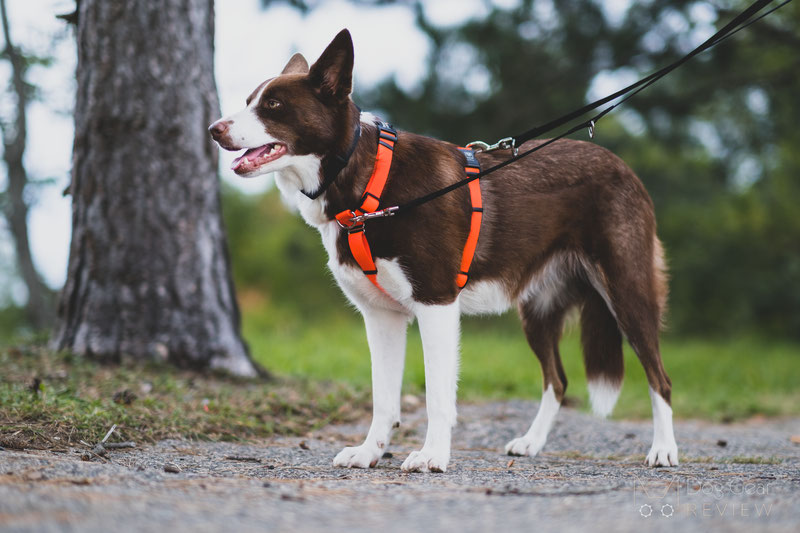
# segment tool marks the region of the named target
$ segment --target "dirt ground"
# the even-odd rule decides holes
[[[360,442],[369,421],[347,426],[330,426],[303,438],[279,438],[249,444],[167,441],[151,446],[109,452],[108,459],[82,460],[85,448],[61,452],[0,450],[0,532],[212,531],[460,531],[587,531],[797,531],[800,527],[800,445],[791,440],[800,434],[800,419],[755,420],[740,424],[722,425],[688,421],[675,423],[682,463],[679,467],[652,469],[641,465],[651,440],[651,422],[607,421],[569,409],[562,410],[544,452],[536,458],[511,458],[500,453],[505,443],[526,430],[537,406],[530,402],[504,402],[461,406],[450,467],[445,474],[406,474],[399,470],[405,456],[421,445],[425,429],[424,408],[406,417],[388,456],[370,471],[333,468],[332,459],[342,446]]]

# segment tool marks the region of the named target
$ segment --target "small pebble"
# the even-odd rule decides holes
[[[390,452],[384,452],[382,458],[386,459],[390,459],[393,458],[393,454]]]
[[[718,447],[726,447],[727,445],[727,441],[723,439],[719,439],[716,443]]]
[[[177,465],[173,463],[166,463],[164,466],[164,471],[170,473],[180,473],[181,471],[180,467]]]
[[[304,450],[309,450],[310,448],[308,444],[307,444],[305,440],[304,440],[299,443],[299,447]]]

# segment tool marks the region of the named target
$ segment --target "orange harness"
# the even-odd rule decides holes
[[[348,243],[353,257],[367,278],[379,289],[385,293],[377,280],[377,269],[366,236],[363,222],[355,223],[354,217],[376,212],[380,204],[382,194],[386,184],[392,161],[394,146],[397,141],[397,132],[388,123],[378,123],[379,131],[377,153],[374,168],[358,208],[344,210],[334,217],[343,228],[348,228]],[[469,271],[476,249],[481,225],[483,211],[479,178],[468,184],[472,208],[469,232],[462,255],[459,272],[456,278],[456,285],[462,290],[469,280]],[[472,149],[459,147],[459,149],[466,159],[465,172],[469,175],[480,173],[480,165]]]

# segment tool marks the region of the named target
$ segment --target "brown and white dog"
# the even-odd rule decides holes
[[[604,416],[611,412],[623,381],[623,336],[629,341],[647,372],[654,419],[654,440],[645,462],[653,466],[678,465],[678,452],[672,429],[671,384],[660,359],[658,335],[667,293],[665,270],[651,199],[631,169],[609,151],[590,143],[562,140],[534,155],[508,166],[481,182],[484,215],[468,286],[460,291],[455,281],[470,222],[471,204],[465,187],[401,215],[367,222],[369,241],[382,291],[363,276],[333,215],[357,206],[375,164],[378,130],[373,116],[360,112],[350,98],[354,52],[349,31],[340,32],[310,68],[301,54],[294,54],[281,74],[262,83],[247,99],[246,109],[212,123],[210,133],[223,149],[247,151],[234,161],[233,170],[245,178],[277,171],[276,183],[286,201],[297,208],[307,223],[318,229],[329,256],[328,265],[344,293],[363,315],[372,360],[373,420],[363,445],[343,449],[334,459],[335,466],[373,468],[386,450],[392,429],[399,425],[407,324],[416,317],[424,349],[428,427],[423,448],[410,454],[401,467],[404,471],[444,472],[448,466],[456,406],[460,314],[501,313],[516,304],[528,342],[541,363],[544,382],[543,400],[528,432],[505,445],[507,454],[535,456],[543,447],[568,385],[557,349],[566,312],[579,306],[584,356],[593,410]],[[398,205],[464,178],[464,158],[455,145],[400,130],[381,206]],[[319,189],[325,167],[334,155],[345,153],[354,140],[358,120],[362,134],[348,163],[325,193],[313,200],[303,193]],[[507,150],[477,154],[484,169],[509,157]]]

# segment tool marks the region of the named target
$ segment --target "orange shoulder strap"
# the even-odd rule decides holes
[[[482,220],[483,210],[479,178],[468,183],[472,210],[470,221],[470,227],[467,239],[462,255],[460,270],[456,278],[456,282],[460,290],[463,289],[469,280],[469,271],[477,246]],[[467,175],[474,175],[480,173],[480,164],[474,152],[468,148],[458,147],[459,151],[465,156],[466,160],[465,171]]]
[[[394,146],[397,140],[397,133],[391,125],[382,122],[378,124],[379,132],[376,160],[365,191],[361,199],[360,206],[354,210],[348,209],[337,214],[336,218],[340,225],[348,229],[348,243],[352,254],[357,263],[369,280],[382,291],[384,291],[377,281],[377,269],[366,236],[363,222],[359,224],[353,224],[352,217],[376,211],[379,207],[382,194],[386,184],[392,161]]]

